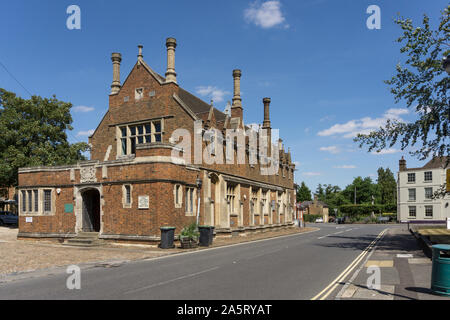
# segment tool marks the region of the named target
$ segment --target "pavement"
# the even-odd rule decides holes
[[[416,240],[411,234],[405,225],[397,228],[389,228],[384,235],[360,264],[354,273],[345,281],[341,281],[341,285],[336,291],[335,300],[450,300],[450,297],[436,295],[430,290],[432,261],[424,255]],[[372,286],[375,284],[373,276],[376,272],[379,272],[380,278],[380,287]]]

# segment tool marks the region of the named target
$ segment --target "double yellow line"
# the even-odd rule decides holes
[[[385,233],[389,229],[385,229],[372,241],[350,265],[334,280],[323,290],[318,294],[310,300],[324,300],[335,290],[339,283],[343,281],[362,260],[372,249],[375,245]]]

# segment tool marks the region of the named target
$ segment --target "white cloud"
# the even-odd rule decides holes
[[[329,152],[333,154],[336,154],[340,152],[340,149],[336,146],[331,146],[327,147],[322,147],[318,150],[323,151]]]
[[[341,169],[353,169],[357,167],[354,165],[341,165],[339,166],[334,166],[334,168]]]
[[[351,138],[356,137],[357,134],[367,134],[376,130],[385,125],[390,118],[390,120],[405,121],[399,116],[404,115],[409,113],[408,109],[402,108],[397,109],[393,108],[388,110],[384,113],[382,117],[376,118],[366,117],[359,119],[349,121],[343,124],[336,124],[329,128],[325,130],[318,132],[318,136],[327,136],[340,135],[345,138]]]
[[[71,109],[75,112],[84,112],[82,113],[93,111],[94,109],[93,107],[83,106],[82,105],[74,107]]]
[[[384,149],[379,152],[375,151],[370,152],[375,155],[379,155],[392,154],[400,152],[402,150],[399,150],[394,148],[390,148],[388,149]]]
[[[202,96],[207,96],[211,97],[214,102],[219,102],[223,101],[225,96],[231,93],[213,86],[200,86],[196,88],[196,92]]]
[[[265,29],[271,28],[284,23],[285,19],[281,10],[281,5],[280,1],[268,1],[261,3],[258,1],[254,1],[256,2],[251,3],[249,8],[244,11],[244,16],[247,22],[248,23],[252,23]],[[286,24],[284,24],[285,29],[286,28],[290,27]]]
[[[94,131],[92,128],[91,130],[85,131],[79,131],[77,134],[77,136],[91,136],[94,132]]]
[[[319,172],[303,172],[302,175],[307,176],[319,176],[322,174]]]

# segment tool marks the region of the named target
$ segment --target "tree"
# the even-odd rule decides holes
[[[318,184],[318,186],[315,193],[317,195],[317,199],[320,201],[324,201],[325,199],[325,190],[323,188],[322,184]]]
[[[18,97],[13,93],[0,88],[0,186],[6,187],[18,184],[18,168],[23,167],[46,165],[57,165],[72,164],[79,160],[86,160],[82,153],[90,149],[87,143],[69,144],[65,130],[72,130],[72,118],[70,112],[72,104],[60,101],[54,96],[50,99],[33,96],[29,100]]]
[[[297,202],[310,201],[312,200],[311,195],[311,191],[306,185],[303,181],[300,186],[297,187]]]
[[[356,204],[368,204],[372,202],[372,196],[376,196],[377,191],[376,186],[372,181],[370,177],[363,178],[361,177],[356,177],[351,184],[346,187],[342,192],[345,199],[351,203],[355,203],[355,189],[356,191]]]
[[[389,168],[384,169],[381,167],[377,170],[378,175],[377,184],[379,196],[379,204],[396,204],[396,194],[397,186],[396,181],[393,174]]]
[[[430,156],[450,156],[450,135],[449,124],[450,110],[448,92],[450,85],[450,80],[442,66],[442,58],[450,54],[450,4],[442,13],[438,27],[434,31],[430,26],[429,17],[424,15],[421,27],[414,27],[411,19],[397,18],[394,22],[402,28],[403,34],[396,40],[404,45],[399,51],[407,55],[405,66],[398,64],[396,68],[396,74],[389,80],[385,81],[390,87],[396,103],[404,101],[408,108],[414,107],[418,118],[415,122],[406,123],[395,120],[389,120],[386,125],[377,131],[366,134],[360,134],[355,138],[355,142],[359,142],[360,146],[369,145],[369,151],[375,150],[379,151],[387,147],[391,147],[399,141],[403,150],[409,146],[415,146],[418,142],[422,142],[416,146],[417,150],[409,153],[423,161]]]

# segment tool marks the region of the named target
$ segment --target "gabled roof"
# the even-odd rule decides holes
[[[403,171],[411,171],[422,170],[433,169],[446,168],[446,164],[448,168],[449,167],[448,165],[450,162],[450,157],[442,156],[444,157],[435,157],[428,162],[422,167],[414,168],[407,168]]]
[[[199,98],[187,91],[180,87],[179,90],[179,97],[199,118],[201,114],[208,113],[210,112],[211,106]],[[221,122],[225,121],[226,115],[222,112],[214,108],[214,116],[217,122]]]

